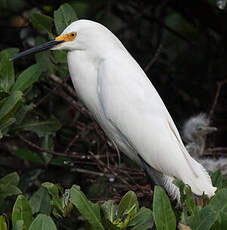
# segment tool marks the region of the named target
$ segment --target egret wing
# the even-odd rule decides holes
[[[215,189],[212,187],[210,178],[202,166],[190,157],[182,142],[179,134],[163,102],[155,89],[143,71],[133,58],[128,54],[120,51],[117,55],[113,54],[114,58],[110,57],[104,60],[100,64],[98,74],[98,93],[100,102],[105,116],[112,125],[123,134],[123,138],[129,143],[131,148],[138,154],[154,169],[165,174],[179,178],[191,186],[194,193],[201,195],[203,191],[208,194],[213,194]]]

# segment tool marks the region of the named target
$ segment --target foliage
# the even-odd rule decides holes
[[[79,219],[79,215],[75,215],[74,209],[76,208],[84,219],[86,228],[80,229],[93,229],[102,230],[106,229],[117,230],[129,230],[150,229],[155,223],[156,229],[165,229],[172,230],[176,229],[176,217],[180,224],[180,229],[204,230],[215,229],[226,229],[227,204],[226,200],[227,196],[227,188],[221,188],[209,202],[205,196],[201,203],[203,205],[197,205],[195,197],[193,196],[189,187],[183,185],[182,193],[186,194],[182,202],[182,207],[172,208],[170,201],[163,188],[156,186],[154,192],[153,210],[145,207],[140,207],[135,193],[132,191],[127,192],[122,198],[117,206],[112,200],[108,200],[101,204],[90,202],[77,185],[73,185],[70,189],[64,189],[58,185],[48,182],[44,182],[41,186],[28,200],[21,194],[18,195],[12,210],[12,223],[13,229],[48,229],[53,230],[57,229],[55,222],[64,222],[64,218]],[[19,176],[15,173],[11,173],[0,179],[1,189],[8,192],[2,193],[0,189],[0,200],[10,196],[17,195],[20,190],[17,186],[19,182]],[[5,221],[7,217],[2,215],[0,218],[0,226],[7,230],[7,225],[10,221]],[[11,185],[15,185],[15,193],[11,192]]]
[[[14,63],[8,59],[20,51],[16,48],[6,48],[0,52],[0,136],[1,140],[0,171],[0,229],[26,230],[41,229],[74,229],[77,225],[79,230],[90,229],[128,230],[165,229],[178,229],[215,230],[227,229],[227,187],[226,178],[218,171],[212,175],[212,182],[219,188],[216,194],[210,201],[205,197],[199,201],[193,196],[189,187],[182,185],[178,180],[176,184],[180,187],[182,207],[175,207],[161,187],[155,187],[152,204],[152,191],[145,186],[147,182],[141,170],[125,168],[134,164],[123,158],[123,168],[118,168],[115,149],[108,147],[102,133],[79,102],[77,96],[68,80],[67,58],[65,51],[45,51],[36,55]],[[150,30],[147,26],[147,20],[151,21],[150,15],[146,15],[146,11],[139,11],[134,9],[146,3],[137,4],[118,3],[114,11],[116,15],[109,11],[108,1],[70,1],[61,5],[54,3],[44,4],[37,9],[30,8],[27,18],[16,16],[16,23],[22,21],[21,32],[29,24],[29,30],[36,45],[53,38],[61,33],[67,25],[81,17],[100,20],[105,10],[110,16],[103,22],[111,28],[118,28],[119,23],[116,14],[125,21],[129,22],[128,28],[118,34],[122,39],[126,38],[125,43],[132,53],[137,52],[137,56],[140,62],[149,63],[145,67],[146,71],[154,78],[154,83],[160,85],[160,91],[169,101],[174,100],[174,108],[176,95],[178,96],[178,104],[188,104],[175,112],[177,119],[183,114],[207,108],[207,103],[200,103],[198,99],[202,100],[200,93],[205,90],[205,95],[214,95],[214,91],[207,93],[208,85],[214,86],[214,80],[211,76],[202,82],[202,86],[192,99],[190,84],[188,92],[173,85],[169,82],[185,84],[182,80],[182,71],[187,79],[188,69],[195,65],[197,71],[189,80],[194,85],[198,84],[196,77],[203,76],[200,69],[204,69],[204,65],[209,64],[208,74],[219,72],[225,66],[220,59],[225,55],[221,51],[216,54],[213,47],[216,42],[223,40],[209,29],[205,35],[200,33],[194,22],[188,23],[188,16],[184,17],[170,7],[165,12],[166,29],[162,35],[165,42],[169,42],[174,45],[163,51],[156,66],[150,71],[150,56],[160,44],[156,44],[160,39],[157,34],[151,39]],[[197,68],[205,57],[197,49],[193,49],[188,44],[188,37],[198,40],[205,44],[207,33],[210,40],[214,41],[209,51],[209,55],[215,55],[215,61],[208,60],[201,68]],[[8,20],[8,16],[23,9],[29,9],[29,3],[24,0],[20,1],[0,1],[0,6],[2,13]],[[130,24],[137,25],[140,16],[145,21],[144,25],[131,28]],[[166,33],[168,26],[176,30],[175,34]],[[23,41],[24,49],[28,46],[27,36]],[[142,43],[139,39],[142,35],[145,39]],[[137,39],[132,41],[128,34]],[[192,49],[195,53],[191,59]],[[214,31],[219,32],[219,26]],[[12,46],[19,46],[17,42]],[[86,191],[87,196],[82,191]]]

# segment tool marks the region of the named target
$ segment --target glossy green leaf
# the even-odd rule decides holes
[[[47,189],[49,193],[52,197],[52,201],[54,208],[55,206],[56,211],[56,215],[60,217],[60,215],[61,214],[64,212],[63,207],[62,197],[61,199],[59,196],[59,190],[58,186],[54,184],[49,182],[46,182],[42,184],[43,187]],[[60,213],[59,215],[58,211],[60,211]]]
[[[58,187],[54,184],[49,182],[44,182],[42,185],[43,187],[47,189],[50,194],[54,197],[59,197]]]
[[[20,103],[22,99],[22,95],[23,95],[21,91],[14,91],[10,96],[6,98],[0,107],[0,125],[7,121],[10,117],[12,117],[17,110],[18,109],[19,101]]]
[[[39,214],[34,220],[31,225],[29,229],[30,230],[57,230],[56,226],[52,219],[50,219],[52,218],[43,214]]]
[[[8,174],[0,179],[0,184],[3,184],[8,186],[9,185],[13,185],[17,186],[18,184],[20,179],[19,176],[17,172],[13,172],[13,173]]]
[[[29,201],[32,209],[33,214],[40,212],[41,213],[48,215],[50,215],[51,209],[51,200],[47,190],[43,187],[41,187],[34,193]]]
[[[114,220],[115,212],[115,208],[114,204],[112,200],[107,200],[109,201],[105,201],[103,205],[102,203],[101,209],[102,208],[103,213],[106,219],[107,219],[111,222],[115,221]]]
[[[18,222],[17,220],[15,224],[12,229],[13,230],[23,230],[24,226],[24,221],[22,220],[18,220]]]
[[[190,214],[192,216],[198,216],[198,209],[196,205],[195,200],[194,201],[193,196],[191,190],[189,186],[185,186],[185,193],[184,191],[186,199],[185,200],[187,210]]]
[[[176,228],[176,218],[174,213],[172,209],[170,201],[163,188],[159,187],[160,186],[155,186],[153,202],[153,213],[156,226],[157,230],[164,230],[162,229],[169,230],[175,230]]]
[[[221,170],[219,170],[217,171],[211,175],[211,178],[213,186],[214,186],[220,189],[221,187],[222,189],[223,176],[221,172]]]
[[[119,227],[114,224],[108,219],[104,219],[103,221],[102,219],[102,225],[103,225],[105,229],[112,230],[119,230],[123,229]]]
[[[32,102],[31,104],[27,105],[21,105],[17,112],[16,113],[16,124],[19,124],[17,125],[21,124],[21,123],[24,119],[27,113],[32,110],[35,106]]]
[[[49,16],[38,13],[34,13],[33,15],[32,13],[31,20],[33,27],[37,29],[37,30],[41,30],[46,32],[50,34],[51,32],[51,31],[53,24],[53,19],[50,17]]]
[[[39,122],[39,121],[30,122],[22,125],[17,128],[19,128],[24,130],[33,132],[37,134],[40,137],[47,135],[54,134],[61,128],[61,124],[60,123],[57,119],[53,117],[54,118],[52,118],[48,120]]]
[[[117,213],[117,217],[120,218],[124,215],[129,213],[130,209],[131,211],[132,209],[137,210],[139,206],[136,195],[133,191],[130,191],[126,193],[121,200],[118,206]]]
[[[89,201],[84,194],[84,193],[81,192],[78,186],[73,185],[73,186],[71,189],[71,196],[70,201],[76,206],[79,211],[83,216],[90,224],[94,229],[100,230],[104,230],[104,228],[101,222],[100,210],[98,204],[95,204]]]
[[[53,62],[51,60],[51,51],[49,50],[45,50],[47,51],[43,51],[35,54],[35,57],[36,63],[40,64],[40,65],[42,69],[42,71],[53,72],[54,66]],[[36,46],[46,42],[46,40],[42,37],[37,37],[35,41],[35,44]]]
[[[152,211],[150,209],[143,207],[131,218],[131,219],[128,224],[128,226],[134,226],[135,229],[141,229],[145,230],[152,227],[153,225],[153,218]]]
[[[74,10],[68,3],[64,3],[57,9],[59,10],[54,11],[54,21],[57,33],[60,34],[61,34],[66,27],[70,24],[78,19],[76,14]]]
[[[0,230],[7,230],[8,228],[7,229],[7,224],[4,216],[2,214],[0,217]]]
[[[3,184],[0,184],[0,198],[4,198],[3,199],[9,196],[21,194],[22,193],[20,189],[17,186],[13,185],[9,185],[7,186]]]
[[[209,230],[211,227],[215,222],[217,218],[217,214],[214,212],[210,206],[207,206],[200,210],[198,216],[194,216],[193,218],[190,218],[190,222],[189,225],[193,230]]]
[[[41,158],[38,154],[31,151],[27,149],[19,149],[15,151],[14,150],[13,154],[18,157],[22,159],[30,161],[36,163],[43,163],[42,159]]]
[[[153,223],[148,222],[144,222],[144,223],[139,224],[133,227],[131,230],[139,230],[143,229],[144,230],[151,229],[153,227]]]
[[[26,229],[28,229],[33,219],[32,216],[32,211],[30,205],[28,201],[23,195],[19,195],[14,205],[12,213],[12,219],[13,227],[19,219],[24,221],[24,225]]]
[[[55,50],[53,51],[55,58],[55,59],[57,62],[58,63],[67,63],[67,52],[63,50]]]
[[[41,74],[42,70],[41,65],[39,64],[34,64],[25,70],[18,76],[16,81],[12,88],[11,92],[18,91],[16,90],[24,91],[30,87],[31,87],[34,82],[38,81],[39,78]]]
[[[6,92],[8,92],[10,88],[13,84],[15,80],[15,75],[14,71],[13,62],[9,60],[11,56],[10,55],[8,51],[9,50],[5,50],[1,52],[0,67],[0,88]]]
[[[215,213],[217,216],[218,221],[217,222],[215,226],[215,230],[221,229],[226,229],[227,227],[227,189],[220,189],[216,194],[211,200],[209,206]]]
[[[10,118],[0,125],[0,130],[3,131],[16,122],[16,118],[12,117]]]
[[[45,135],[43,138],[42,142],[41,147],[48,150],[53,150],[54,146],[54,142],[53,137],[52,135]],[[42,156],[44,160],[45,164],[49,164],[51,160],[53,157],[54,156],[46,152],[42,152]]]
[[[4,54],[6,51],[10,56],[11,57],[15,55],[19,52],[19,49],[17,48],[6,48],[8,49],[4,49],[4,50],[0,52],[0,59]]]

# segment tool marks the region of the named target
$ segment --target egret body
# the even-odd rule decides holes
[[[68,50],[67,60],[71,78],[76,91],[79,97],[105,132],[109,139],[117,145],[119,149],[129,157],[145,168],[148,174],[152,176],[156,183],[164,185],[171,194],[171,192],[165,181],[172,183],[173,178],[177,178],[181,180],[186,184],[190,185],[193,193],[200,195],[204,193],[210,197],[214,195],[216,188],[212,186],[211,180],[205,169],[189,155],[183,143],[176,127],[161,98],[142,69],[125,48],[116,36],[101,24],[87,20],[78,20],[67,27],[55,40],[17,55],[13,59],[41,50],[51,48]]]

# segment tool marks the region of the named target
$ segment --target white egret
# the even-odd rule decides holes
[[[110,140],[115,143],[122,152],[142,166],[157,184],[164,185],[170,194],[178,190],[172,183],[173,178],[178,178],[191,187],[193,193],[200,195],[204,193],[209,197],[213,196],[216,190],[212,185],[211,179],[205,169],[189,155],[183,143],[176,127],[161,98],[142,69],[129,53],[117,37],[105,27],[98,23],[87,20],[79,20],[74,22],[65,29],[61,35],[54,40],[16,55],[12,60],[16,59],[25,55],[49,48],[68,51],[67,58],[70,75],[77,94],[107,135]]]
[[[227,174],[227,158],[225,157],[219,157],[218,159],[214,159],[206,157],[203,156],[206,155],[205,149],[206,143],[206,139],[207,135],[215,131],[217,131],[217,128],[215,127],[210,126],[210,120],[206,114],[202,113],[188,119],[185,123],[183,127],[183,137],[186,143],[186,148],[190,154],[194,158],[200,163],[204,166],[204,168],[210,172],[214,172],[220,169],[223,174]]]

